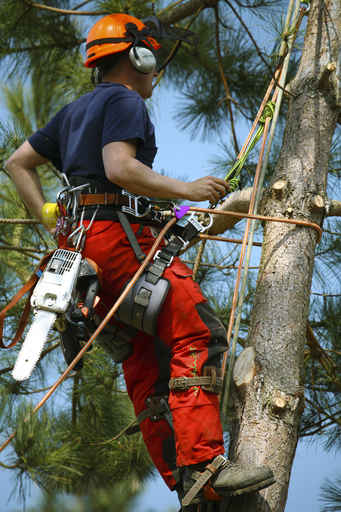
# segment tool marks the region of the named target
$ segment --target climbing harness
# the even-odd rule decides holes
[[[162,277],[167,267],[169,267],[176,256],[187,247],[191,240],[204,231],[209,229],[212,224],[212,215],[208,212],[200,216],[193,211],[184,226],[175,224],[169,235],[167,244],[158,251],[154,257],[153,262],[146,270],[131,290],[127,297],[118,310],[116,317],[123,322],[151,335],[155,335],[157,330],[157,322],[160,311],[168,293],[170,286],[169,281]],[[175,206],[175,215],[180,219],[184,210]]]
[[[138,196],[116,187],[116,191],[110,192],[102,192],[102,186],[85,178],[70,178],[69,188],[63,190],[63,201],[59,196],[59,205],[61,202],[64,215],[61,225],[64,234],[68,234],[68,239],[75,246],[76,250],[83,248],[86,234],[95,219],[119,221],[137,259],[141,263],[145,257],[131,224],[136,224],[152,226],[158,228],[162,227],[168,219],[175,216],[179,222],[188,211],[189,207],[176,205],[170,201],[154,201],[142,196]],[[167,235],[167,243],[156,254],[152,262],[138,281],[132,288],[117,312],[115,318],[127,325],[151,335],[156,335],[158,316],[168,293],[170,286],[168,280],[163,277],[166,268],[170,266],[174,258],[187,247],[191,240],[211,227],[213,221],[211,213],[207,212],[202,213],[192,212],[184,224],[176,223]],[[83,224],[84,219],[90,219],[89,225],[85,228]],[[69,235],[70,227],[79,225]]]

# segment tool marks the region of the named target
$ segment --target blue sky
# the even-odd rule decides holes
[[[159,150],[154,169],[158,170],[165,169],[169,175],[194,179],[210,173],[210,162],[219,152],[218,141],[203,142],[199,139],[194,139],[187,133],[179,131],[173,119],[173,114],[179,99],[170,91],[156,92],[153,104],[153,111],[152,116],[156,126],[157,140]],[[286,512],[294,512],[301,511],[318,512],[320,508],[318,498],[319,488],[324,478],[337,476],[341,461],[340,454],[324,452],[318,443],[301,442],[298,448],[292,474]],[[176,508],[178,504],[175,494],[170,492],[159,478],[155,478],[146,485],[146,490],[136,503],[134,509],[138,512],[166,512],[168,508],[172,506]],[[10,479],[6,470],[2,469],[0,476],[0,512],[11,512],[15,510],[23,510],[13,497],[8,501],[9,495],[13,488],[14,480]],[[28,500],[28,504],[32,504],[36,501],[37,493],[32,487],[32,497]],[[244,128],[239,128],[239,141],[242,142],[246,134]],[[225,133],[229,134],[227,128]]]

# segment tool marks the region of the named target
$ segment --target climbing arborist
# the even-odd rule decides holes
[[[85,66],[93,69],[95,89],[62,108],[44,128],[36,132],[16,150],[5,165],[22,198],[33,214],[42,220],[42,208],[45,201],[35,168],[50,160],[67,178],[66,192],[78,186],[76,206],[71,211],[82,229],[79,237],[72,238],[70,219],[64,211],[57,225],[60,247],[65,247],[76,239],[83,255],[96,262],[102,272],[100,300],[95,309],[95,317],[103,318],[139,266],[139,262],[152,246],[153,238],[148,198],[200,201],[208,200],[214,203],[228,192],[228,183],[211,175],[188,183],[161,175],[151,169],[156,152],[154,131],[144,101],[152,95],[152,82],[156,75],[158,42],[167,33],[157,20],[145,22],[127,14],[112,14],[100,19],[91,29],[87,37]],[[120,318],[124,323],[115,321],[105,336],[105,347],[122,363],[127,387],[146,444],[153,461],[170,489],[177,490],[184,510],[189,510],[193,504],[221,496],[259,490],[275,482],[271,469],[265,466],[240,466],[226,459],[219,413],[220,365],[222,353],[226,350],[226,338],[223,326],[213,313],[197,284],[192,280],[191,271],[176,255],[179,248],[171,240],[156,257],[142,288],[131,295]],[[119,345],[119,355],[115,356],[117,325],[124,334]],[[125,327],[130,311],[133,325]],[[168,285],[160,292],[160,280]]]

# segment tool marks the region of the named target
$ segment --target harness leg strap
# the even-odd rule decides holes
[[[212,462],[208,464],[203,472],[196,475],[196,480],[193,485],[185,495],[182,501],[182,506],[186,506],[190,505],[192,501],[199,492],[202,489],[212,476],[226,464],[226,459],[222,455],[218,455],[218,456],[214,458]]]
[[[130,224],[126,216],[122,211],[118,210],[117,209],[116,213],[121,225],[124,230],[127,237],[138,261],[141,262],[145,259],[145,255],[142,250],[138,242],[134,232],[132,229]]]

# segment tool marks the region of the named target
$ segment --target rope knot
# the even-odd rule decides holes
[[[275,107],[275,103],[271,101],[268,101],[265,106],[261,116],[259,120],[260,123],[265,123],[267,117],[272,118],[274,113]]]

